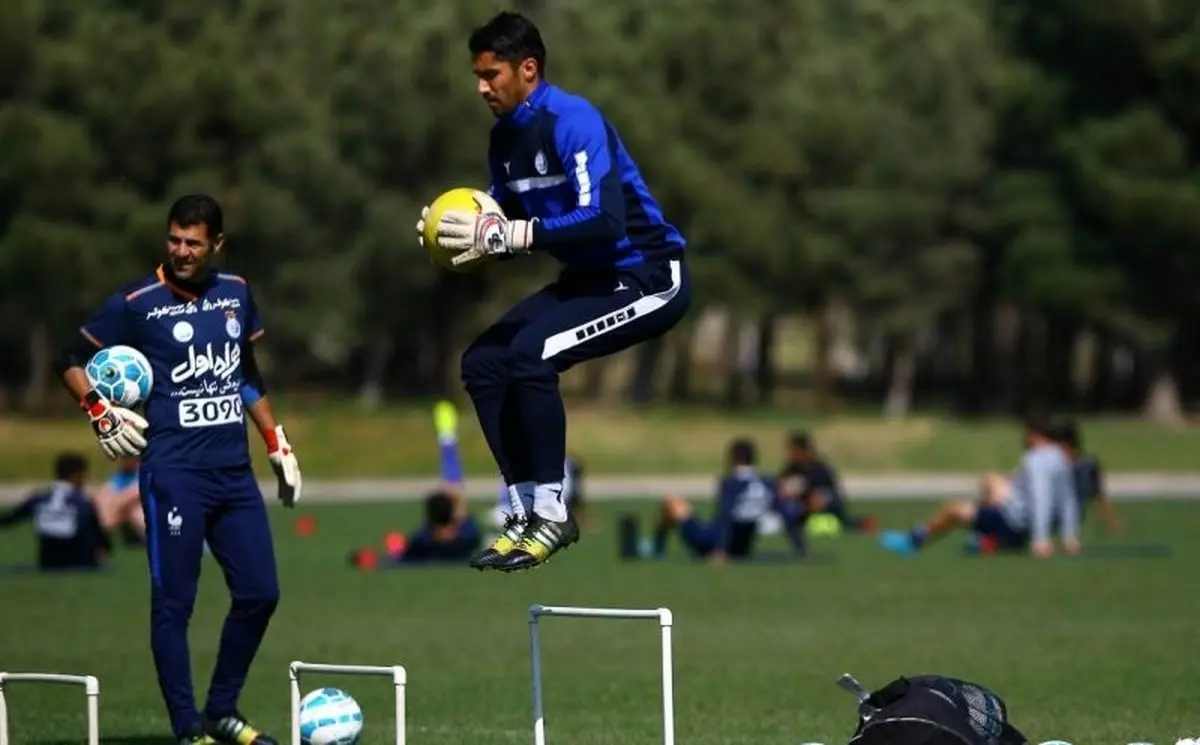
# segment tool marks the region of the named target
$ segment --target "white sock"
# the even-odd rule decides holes
[[[525,520],[533,512],[534,504],[535,486],[534,482],[520,482],[516,484],[508,486],[511,514],[521,520]]]
[[[533,510],[537,516],[549,521],[557,523],[565,522],[568,517],[567,507],[563,499],[563,485],[560,481],[555,483],[537,484],[534,490]]]

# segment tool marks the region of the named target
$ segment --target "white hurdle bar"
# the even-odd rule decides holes
[[[536,604],[529,607],[528,615],[531,656],[534,745],[545,745],[545,724],[539,627],[539,620],[543,617],[567,617],[624,620],[658,620],[661,631],[661,649],[663,745],[674,745],[675,737],[673,695],[672,613],[668,608],[645,609],[598,608],[590,607],[551,606]]]
[[[9,683],[34,683],[83,686],[86,695],[87,717],[87,745],[99,745],[99,700],[100,687],[98,678],[90,675],[71,675],[52,673],[39,673],[35,672],[25,673],[0,672],[0,745],[10,745],[10,737],[8,711],[5,689]]]
[[[405,696],[407,680],[406,669],[401,665],[383,666],[349,665],[317,663],[294,661],[289,664],[289,675],[291,706],[291,745],[302,745],[300,730],[300,704],[302,696],[300,689],[300,678],[302,673],[383,677],[391,677],[395,690],[395,710],[396,728],[395,745],[405,745],[406,736]]]

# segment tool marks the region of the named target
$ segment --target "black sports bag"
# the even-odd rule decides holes
[[[1000,697],[982,685],[947,676],[925,675],[898,678],[882,688],[868,694],[853,677],[847,674],[839,680],[839,685],[855,694],[859,701],[859,722],[849,745],[1028,745],[1028,739],[1010,723],[1006,706]]]

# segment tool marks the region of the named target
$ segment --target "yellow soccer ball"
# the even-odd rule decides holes
[[[826,513],[818,513],[810,516],[807,521],[806,526],[806,534],[812,537],[831,537],[839,535],[842,530],[841,522],[836,516]]]
[[[485,259],[473,262],[466,267],[453,266],[452,259],[456,252],[447,251],[438,244],[437,227],[445,211],[451,209],[469,211],[479,214],[485,211],[490,212],[502,213],[500,206],[487,192],[468,187],[457,187],[444,192],[430,204],[423,228],[423,242],[425,250],[434,264],[442,268],[456,272],[470,272],[491,260]]]

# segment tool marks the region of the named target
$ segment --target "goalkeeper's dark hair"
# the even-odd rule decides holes
[[[204,194],[188,194],[177,199],[170,208],[167,219],[167,225],[176,224],[184,228],[191,227],[202,224],[206,226],[209,240],[214,240],[224,233],[223,218],[223,212],[218,202],[213,198]]]
[[[519,65],[526,59],[533,58],[537,64],[539,75],[544,76],[546,64],[546,49],[538,27],[528,18],[518,13],[505,11],[500,13],[472,32],[468,41],[468,48],[473,58],[485,52],[491,52],[499,59],[515,66]]]

